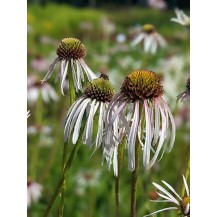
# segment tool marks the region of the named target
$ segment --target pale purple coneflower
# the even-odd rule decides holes
[[[41,196],[43,187],[38,183],[36,182],[30,181],[32,180],[27,180],[27,205],[28,209],[33,202],[37,202]]]
[[[145,24],[143,27],[143,32],[142,32],[137,36],[135,38],[130,45],[134,47],[135,46],[141,42],[143,41],[143,48],[145,53],[149,53],[155,54],[157,50],[158,46],[165,48],[167,45],[167,43],[163,37],[156,31],[154,26],[150,24]]]
[[[186,180],[184,176],[183,175],[183,180],[185,188],[186,194],[186,196],[182,197],[175,191],[173,187],[166,182],[162,180],[163,184],[168,188],[168,190],[165,188],[156,183],[153,183],[153,185],[161,192],[159,193],[157,192],[158,195],[164,199],[162,200],[153,200],[153,202],[160,202],[171,203],[175,204],[175,206],[162,209],[154,212],[150,214],[144,216],[144,217],[151,216],[157,213],[169,210],[179,210],[184,217],[190,217],[190,194],[188,185]]]
[[[148,0],[148,5],[153,8],[163,10],[161,9],[166,9],[167,7],[167,3],[163,0]]]
[[[183,101],[183,99],[188,98],[190,98],[190,78],[187,79],[186,90],[177,96],[177,100],[181,99],[179,100]]]
[[[103,138],[104,130],[105,126],[105,117],[109,101],[111,100],[114,94],[114,89],[110,83],[107,76],[103,73],[100,78],[95,79],[87,84],[84,90],[83,95],[74,102],[68,111],[65,123],[64,134],[64,139],[66,143],[71,137],[72,141],[72,145],[76,144],[80,134],[81,128],[82,120],[85,120],[86,124],[83,133],[82,142],[90,147],[95,143],[97,149],[101,145]],[[97,116],[98,113],[97,132],[95,137],[93,140],[93,128],[94,120]]]
[[[183,11],[177,8],[176,7],[175,12],[177,17],[175,18],[171,18],[171,21],[173,21],[185,26],[190,27],[190,17],[186,15]]]
[[[115,95],[109,104],[107,117],[108,125],[106,129],[104,155],[108,161],[109,167],[113,162],[116,176],[117,174],[117,159],[117,147],[119,143],[120,143],[124,133],[126,133],[128,154],[128,169],[132,172],[135,168],[135,146],[140,145],[143,150],[143,164],[146,169],[150,169],[157,159],[162,149],[170,123],[172,128],[168,152],[173,148],[175,137],[175,125],[173,117],[168,106],[162,97],[163,91],[163,87],[161,86],[159,77],[154,72],[147,70],[138,70],[140,71],[135,71],[128,75],[122,85],[120,93]],[[111,128],[117,118],[119,119],[118,126],[118,132],[116,132]],[[112,139],[117,141],[114,146],[111,142]]]
[[[45,72],[47,69],[49,65],[48,61],[44,58],[40,56],[36,56],[33,60],[32,58],[31,65],[32,69],[37,72]]]
[[[72,73],[72,75],[76,92],[83,90],[82,83],[85,79],[84,73],[85,71],[86,76],[89,81],[91,81],[97,77],[87,65],[84,60],[84,58],[86,55],[86,51],[85,47],[81,42],[81,41],[75,38],[66,38],[62,40],[57,49],[57,56],[56,58],[50,66],[48,71],[46,75],[42,81],[42,83],[50,78],[50,77],[56,66],[58,62],[61,62],[56,78],[56,82],[60,77],[61,89],[61,91],[64,96],[64,90],[63,92],[64,86],[64,82],[66,78],[68,73]],[[71,70],[72,71],[68,72],[69,66],[70,64],[71,66]]]
[[[39,80],[34,76],[28,76],[27,81],[27,100],[29,104],[34,104],[38,99],[41,94],[42,99],[45,103],[49,103],[51,100],[56,101],[59,99],[57,94],[54,88],[50,85],[46,83],[41,84],[40,80]]]

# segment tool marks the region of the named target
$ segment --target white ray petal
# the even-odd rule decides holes
[[[190,194],[187,182],[183,174],[183,179],[186,191],[188,197],[189,195],[190,197]]]
[[[85,111],[86,107],[89,102],[89,99],[88,99],[84,101],[85,103],[82,108],[78,116],[77,120],[75,124],[74,130],[72,138],[72,142],[74,145],[77,141],[79,136],[80,131],[80,127],[82,122],[83,115]]]
[[[135,46],[136,45],[142,41],[145,35],[144,33],[141,33],[132,41],[131,46]]]
[[[175,207],[167,207],[169,208],[165,208],[152,213],[144,216],[145,217],[153,215],[157,213],[169,210],[176,210],[179,208]]]

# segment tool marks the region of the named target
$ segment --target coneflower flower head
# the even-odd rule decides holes
[[[107,77],[102,76],[99,78],[95,79],[91,82],[87,83],[82,96],[74,102],[68,112],[66,120],[64,133],[65,141],[68,141],[72,136],[72,142],[74,145],[77,141],[79,136],[82,119],[85,119],[84,114],[86,110],[87,116],[86,124],[85,126],[82,139],[84,144],[91,146],[95,143],[97,149],[101,145],[104,131],[105,117],[107,110],[108,103],[112,98],[114,94],[114,88],[110,83]],[[98,129],[96,137],[93,143],[92,140],[93,128],[94,117],[98,110],[99,114],[98,119]]]
[[[86,55],[86,49],[79,39],[73,38],[64,38],[60,43],[57,49],[57,57],[50,66],[48,71],[45,77],[42,81],[42,83],[50,78],[51,75],[55,68],[58,61],[60,61],[61,62],[59,70],[56,79],[57,82],[58,77],[60,78],[62,95],[63,94],[64,95],[63,89],[64,83],[65,80],[68,72],[69,64],[71,64],[71,71],[68,73],[72,73],[72,75],[76,92],[81,91],[82,91],[82,82],[84,82],[84,76],[83,71],[85,72],[88,80],[90,81],[96,78],[96,76],[86,64],[84,60],[83,59]]]
[[[170,207],[168,207],[154,212],[150,214],[144,216],[144,217],[151,216],[157,213],[169,210],[179,210],[184,217],[190,217],[190,194],[188,185],[186,180],[184,176],[183,175],[183,180],[185,188],[186,194],[184,197],[182,197],[177,193],[173,187],[166,182],[162,180],[162,183],[167,187],[162,187],[162,186],[156,183],[153,183],[153,185],[161,192],[156,192],[159,196],[163,198],[163,200],[153,200],[153,202],[157,202],[172,203],[176,206]]]
[[[143,44],[144,52],[155,54],[157,50],[158,45],[159,46],[163,48],[167,46],[167,44],[165,40],[156,30],[155,26],[151,24],[147,24],[143,25],[143,32],[142,32],[137,36],[135,38],[130,45],[135,46],[138,44],[143,41]]]
[[[143,24],[143,29],[147,34],[151,34],[151,33],[155,32],[155,28],[154,25],[150,24],[145,24],[144,26]]]
[[[72,59],[77,60],[86,56],[86,51],[85,47],[81,42],[81,41],[75,38],[66,38],[62,40],[57,49],[57,54],[61,60],[64,59],[68,59],[68,60]]]
[[[149,169],[155,162],[163,146],[169,124],[171,122],[172,130],[169,151],[172,149],[175,138],[175,127],[174,120],[169,108],[162,97],[163,92],[163,88],[160,83],[160,78],[153,71],[145,70],[137,70],[128,75],[123,82],[120,93],[115,95],[109,104],[107,117],[108,121],[108,125],[106,129],[104,153],[110,167],[113,158],[113,165],[115,171],[115,175],[117,175],[117,160],[115,160],[117,157],[117,147],[123,137],[123,130],[125,134],[126,132],[128,153],[128,168],[132,171],[135,167],[135,149],[136,141],[138,141],[143,150],[143,164],[145,168]],[[119,119],[119,134],[113,132],[112,126],[117,119]],[[113,147],[111,140],[116,138],[117,143]],[[151,156],[151,152],[153,152],[153,156]]]

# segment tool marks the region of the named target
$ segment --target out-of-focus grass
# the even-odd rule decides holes
[[[28,11],[27,20],[32,29],[28,34],[28,74],[37,74],[30,66],[31,60],[37,55],[52,59],[55,55],[56,47],[61,39],[65,37],[78,37],[85,45],[87,49],[87,55],[85,60],[90,67],[96,72],[102,71],[104,67],[109,72],[115,70],[120,74],[120,78],[134,70],[134,65],[132,64],[125,68],[118,63],[128,56],[133,59],[133,63],[137,61],[141,61],[141,68],[146,68],[153,69],[157,68],[159,59],[165,59],[170,56],[177,55],[181,55],[185,56],[189,54],[189,47],[188,30],[181,26],[170,21],[171,17],[175,16],[173,11],[160,11],[140,8],[120,9],[115,11],[111,11],[88,9],[78,9],[63,5],[48,4],[45,8],[37,5],[32,6],[28,6]],[[79,150],[77,156],[67,177],[67,186],[64,216],[68,217],[72,216],[81,217],[114,216],[115,212],[115,199],[114,194],[113,171],[108,172],[106,162],[102,167],[102,153],[100,149],[91,157],[93,150],[83,145]],[[60,93],[59,83],[54,83],[54,74],[48,82],[54,86],[60,97],[60,101],[56,103],[44,104],[41,112],[43,113],[43,123],[52,126],[52,135],[55,142],[49,147],[40,146],[37,161],[33,175],[35,180],[43,185],[43,193],[41,198],[38,203],[33,204],[28,211],[28,217],[41,217],[56,186],[61,170],[61,161],[63,145],[63,128],[64,118],[69,106],[69,98],[67,93],[64,97]],[[158,209],[163,208],[166,204],[156,204],[150,201],[148,197],[148,193],[155,190],[151,183],[154,182],[160,183],[162,179],[168,182],[176,189],[181,192],[181,188],[182,180],[181,175],[184,171],[186,150],[189,143],[189,129],[186,121],[177,130],[176,141],[174,147],[170,154],[165,154],[161,161],[154,166],[150,171],[145,171],[140,167],[138,184],[137,205],[138,216],[142,216]],[[165,37],[169,45],[168,49],[164,50],[159,50],[156,56],[147,55],[142,52],[142,47],[138,47],[131,49],[129,45],[133,37],[129,33],[129,28],[139,24],[142,25],[146,23],[151,23],[155,25],[157,30]],[[127,152],[125,160],[120,182],[120,210],[121,216],[129,216],[130,210],[130,173],[127,169]],[[84,194],[79,194],[75,178],[78,173],[84,168],[91,171],[100,170],[100,176],[96,187],[86,188]],[[105,42],[100,24],[101,17],[106,15],[115,25],[115,32],[111,34],[108,44]],[[28,176],[34,153],[34,147],[39,144],[39,137],[28,136]],[[127,37],[126,45],[130,48],[126,51],[119,50],[115,37],[117,33],[125,33]],[[28,125],[33,124],[38,124],[36,114],[37,106],[29,106],[32,114],[28,120]],[[93,26],[92,30],[85,30],[80,27],[80,22],[90,22]],[[41,43],[41,36],[51,37],[55,42],[48,44]],[[57,216],[59,204],[59,198],[53,208],[50,216]],[[172,212],[158,214],[158,216],[173,217],[177,216],[177,212]],[[185,103],[178,102],[177,107],[173,111],[174,115]],[[176,94],[183,91],[185,87],[185,83],[181,83]],[[103,62],[100,58],[104,55],[109,58],[109,62]],[[181,73],[188,73],[188,62]],[[38,74],[41,80],[45,74]],[[166,77],[168,72],[163,72]]]

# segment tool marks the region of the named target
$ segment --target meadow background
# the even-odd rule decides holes
[[[181,193],[182,177],[186,164],[186,153],[190,142],[189,117],[189,101],[177,102],[175,97],[185,90],[186,81],[190,74],[189,55],[190,51],[189,38],[189,30],[179,24],[169,21],[175,14],[173,9],[160,10],[142,7],[113,8],[75,8],[70,5],[49,3],[44,6],[37,4],[28,5],[27,14],[28,36],[27,47],[28,63],[27,68],[28,76],[32,75],[36,76],[41,80],[45,75],[51,63],[55,57],[56,48],[61,40],[66,37],[75,37],[80,39],[86,47],[87,53],[85,60],[88,66],[99,75],[100,72],[107,73],[117,92],[125,76],[136,69],[151,69],[162,76],[165,92],[164,97],[171,109],[176,121],[177,128],[175,146],[169,154],[165,153],[160,162],[155,164],[151,171],[145,171],[140,167],[138,182],[137,203],[137,216],[142,216],[164,207],[166,204],[154,203],[150,201],[154,194],[155,189],[151,182],[159,182],[165,180]],[[28,168],[27,177],[43,186],[42,194],[38,202],[32,203],[28,210],[28,217],[42,217],[60,176],[63,145],[63,133],[64,119],[69,106],[69,94],[65,91],[65,96],[61,95],[59,82],[55,83],[55,74],[47,82],[53,86],[59,97],[59,101],[46,103],[39,100],[33,104],[28,104],[31,115],[28,119],[28,127],[34,126],[38,129],[42,129],[42,126],[47,126],[47,132],[29,133],[27,137],[27,162]],[[87,217],[115,216],[114,176],[112,170],[108,171],[106,163],[102,164],[102,153],[99,148],[92,157],[93,150],[83,145],[79,151],[66,180],[67,186],[64,216]],[[145,23],[150,23],[154,25],[159,33],[168,41],[167,49],[159,49],[155,55],[145,54],[141,46],[131,48],[130,43]],[[130,210],[130,195],[131,175],[127,168],[127,155],[120,179],[120,210],[121,216],[129,216]],[[53,206],[50,216],[54,217],[58,215],[59,199]],[[162,217],[177,217],[177,212],[171,211],[156,215]],[[121,44],[117,39],[118,34],[124,34],[127,38]],[[185,11],[189,16],[189,9]]]

